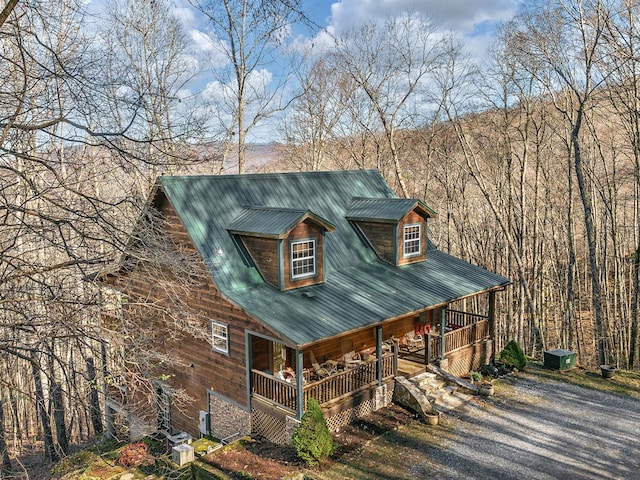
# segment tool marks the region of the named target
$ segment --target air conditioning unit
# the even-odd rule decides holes
[[[555,370],[567,370],[576,366],[576,353],[562,349],[556,349],[554,350],[549,350],[544,352],[544,367]]]
[[[194,460],[194,449],[191,445],[184,444],[172,447],[172,461],[181,466]]]
[[[206,411],[201,410],[199,413],[199,432],[203,435],[208,435],[210,432],[210,413]]]

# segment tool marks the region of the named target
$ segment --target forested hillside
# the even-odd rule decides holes
[[[5,470],[10,468],[10,454],[37,442],[52,460],[66,453],[70,445],[102,431],[101,387],[111,375],[99,319],[102,303],[92,278],[132,251],[127,240],[157,174],[378,168],[400,196],[419,197],[438,212],[428,231],[437,247],[513,279],[513,285],[498,297],[498,348],[515,338],[531,356],[553,347],[575,350],[584,365],[611,363],[628,368],[638,368],[638,303],[640,252],[640,154],[639,5],[632,1],[568,1],[538,2],[503,26],[491,58],[478,65],[465,54],[465,45],[430,19],[407,12],[333,36],[322,49],[297,50],[277,86],[256,83],[256,73],[276,55],[290,55],[283,25],[306,21],[299,2],[253,2],[249,11],[219,10],[220,4],[238,5],[235,1],[201,3],[200,12],[223,46],[242,45],[255,48],[220,48],[225,62],[201,66],[190,57],[185,33],[168,1],[117,1],[98,19],[89,17],[74,0],[8,2],[0,18],[0,452]],[[204,95],[190,82],[206,69],[229,86]],[[247,149],[247,135],[264,123],[278,144]],[[224,29],[250,16],[252,30]],[[191,328],[177,316],[176,328]],[[168,361],[150,356],[143,361]]]

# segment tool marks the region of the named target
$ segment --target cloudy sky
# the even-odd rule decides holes
[[[343,0],[339,1],[325,0],[304,0],[305,10],[320,26],[326,27],[339,34],[354,24],[366,20],[380,18],[396,14],[403,11],[419,11],[437,20],[443,29],[449,29],[458,33],[466,39],[466,43],[472,53],[480,55],[485,51],[490,42],[496,25],[514,16],[519,0]]]
[[[356,24],[363,21],[380,19],[408,11],[413,12],[418,11],[435,20],[442,29],[457,33],[471,56],[480,59],[487,53],[498,25],[512,17],[522,0],[317,0],[303,0],[303,7],[307,16],[317,24],[318,28],[314,31],[297,26],[292,31],[298,44],[317,41],[313,36],[319,35],[318,30],[325,29],[338,36]],[[196,82],[190,84],[185,94],[201,92],[201,99],[206,101],[222,97],[227,89],[226,85],[217,80],[212,80],[209,73],[224,66],[227,60],[220,48],[221,40],[213,38],[207,31],[206,21],[190,5],[188,0],[169,0],[174,15],[180,19],[190,44],[189,49],[193,72],[201,72],[196,78]],[[274,64],[255,72],[256,82],[269,82],[275,85],[278,72],[278,66]],[[89,4],[99,20],[105,8],[105,0],[90,0]],[[274,131],[267,127],[265,131]]]
[[[471,54],[478,56],[485,54],[495,31],[495,27],[513,16],[520,0],[339,0],[303,0],[303,7],[306,13],[320,28],[325,28],[338,35],[357,23],[367,20],[379,19],[406,11],[419,11],[436,20],[442,29],[454,31],[460,35]],[[199,17],[187,6],[187,2],[178,0],[178,6],[182,3],[183,7],[176,9],[191,39],[198,48],[213,50],[211,39],[203,35],[199,28]],[[310,32],[294,31],[298,35],[307,36]],[[307,37],[302,40],[313,40]]]

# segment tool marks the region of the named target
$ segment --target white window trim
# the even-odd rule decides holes
[[[228,325],[224,323],[215,320],[211,320],[210,326],[211,336],[211,340],[212,350],[220,353],[229,354],[229,334]],[[221,335],[214,333],[214,326],[220,327],[224,329],[224,335]],[[216,339],[220,340],[224,342],[224,349],[220,346],[216,345]]]
[[[403,258],[409,258],[421,255],[422,251],[422,224],[418,223],[411,224],[403,225],[403,244],[402,242],[403,250]],[[418,237],[407,240],[406,235],[406,230],[414,227],[418,227]],[[417,239],[417,251],[407,253],[407,245],[410,241],[412,244],[416,242]]]
[[[312,239],[307,239],[292,241],[290,244],[290,267],[291,279],[300,279],[305,278],[312,277],[316,275],[317,267],[317,244],[316,239],[310,238]],[[293,256],[294,246],[303,243],[312,243],[313,247],[313,255],[301,258],[298,258],[294,260]],[[298,275],[294,274],[294,262],[299,261],[310,259],[309,258],[313,259],[313,272],[306,272]]]

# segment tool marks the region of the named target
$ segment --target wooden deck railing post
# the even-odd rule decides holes
[[[489,328],[489,335],[492,341],[492,345],[490,358],[492,363],[495,359],[495,341],[496,337],[495,324],[495,310],[496,298],[495,291],[490,291],[489,294],[488,318]]]
[[[301,420],[304,413],[305,405],[303,385],[304,380],[303,373],[303,351],[299,349],[295,349],[296,361],[296,409],[297,419]]]
[[[377,326],[375,330],[376,346],[376,375],[378,382],[378,386],[382,386],[382,326]]]
[[[446,322],[446,309],[442,308],[440,311],[440,327],[441,341],[441,345],[440,360],[443,361],[445,360],[445,344]]]

